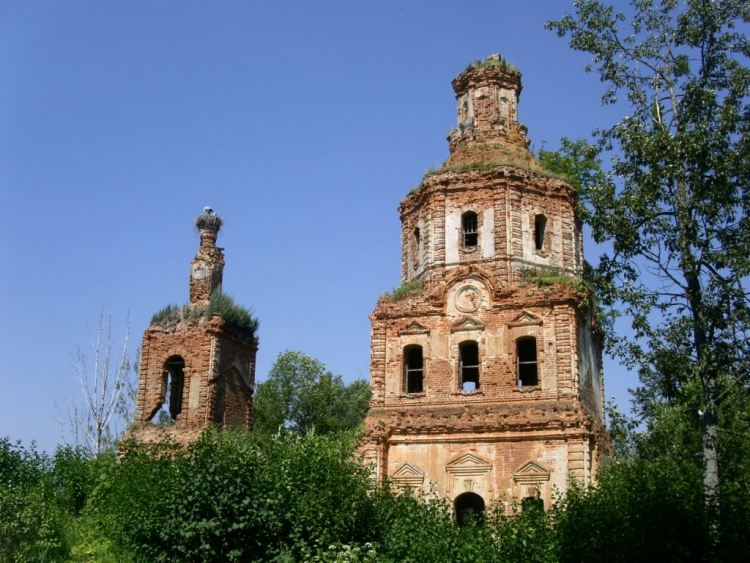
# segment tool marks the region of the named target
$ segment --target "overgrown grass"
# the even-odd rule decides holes
[[[170,304],[161,309],[152,316],[150,324],[154,326],[158,326],[167,330],[174,330],[182,320],[191,325],[195,325],[205,319],[209,319],[215,315],[219,315],[225,323],[227,327],[237,333],[245,339],[249,340],[253,338],[259,327],[259,322],[252,314],[250,310],[236,303],[232,297],[222,291],[221,286],[212,293],[207,306],[186,304],[182,306]]]
[[[584,275],[580,276],[576,276],[556,266],[543,266],[545,267],[526,268],[520,273],[523,280],[541,287],[547,287],[559,285],[564,285],[573,288],[580,298],[579,307],[582,311],[591,311],[599,321],[604,321],[604,314],[601,310],[591,283],[587,278],[588,267],[584,268]]]
[[[150,325],[155,325],[167,329],[171,329],[175,328],[182,318],[182,308],[175,304],[169,304],[156,312],[151,318]]]
[[[427,170],[422,179],[424,181],[433,176],[445,173],[462,173],[480,171],[490,171],[505,167],[515,168],[545,177],[563,180],[567,179],[562,175],[545,169],[531,158],[526,159],[519,157],[511,157],[505,159],[471,163],[458,166],[445,167],[438,169],[431,168]],[[419,189],[420,185],[411,191],[415,191]]]
[[[468,65],[464,72],[470,69],[480,69],[497,67],[514,74],[521,76],[521,72],[519,68],[498,54],[493,54],[482,60],[477,60]]]
[[[423,288],[423,281],[416,279],[415,280],[411,280],[404,283],[400,286],[390,291],[383,293],[380,297],[380,299],[391,301],[397,301],[403,299],[409,295],[421,292]]]
[[[224,293],[219,286],[212,294],[205,314],[209,318],[217,314],[222,318],[228,327],[239,333],[248,340],[253,338],[259,326],[259,321],[253,317],[250,310],[236,303],[230,295]]]

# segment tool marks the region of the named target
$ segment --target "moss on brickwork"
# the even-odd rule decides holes
[[[447,167],[439,169],[430,168],[425,174],[422,179],[423,182],[427,179],[433,176],[445,173],[463,173],[477,171],[488,171],[498,169],[504,167],[511,167],[542,176],[552,178],[566,180],[561,175],[542,168],[538,163],[532,159],[523,159],[509,158],[501,160],[484,162],[469,163],[464,165]],[[421,185],[412,189],[409,193],[417,192]]]

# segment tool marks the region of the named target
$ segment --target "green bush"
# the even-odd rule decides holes
[[[155,447],[130,446],[118,464],[113,464],[101,478],[91,506],[92,513],[101,523],[105,536],[113,541],[118,553],[129,554],[139,561],[169,561],[178,560],[207,561],[270,560],[283,554],[290,554],[297,559],[317,546],[327,546],[336,542],[362,543],[371,532],[372,502],[369,493],[373,486],[365,469],[352,459],[353,438],[284,435],[258,440],[245,432],[205,433],[200,441],[186,449],[164,450],[168,446]]]
[[[70,545],[66,531],[69,526],[70,517],[57,501],[56,492],[51,475],[53,466],[49,457],[36,451],[34,446],[27,448],[12,443],[6,438],[0,438],[0,561],[15,562],[60,560],[68,556]]]

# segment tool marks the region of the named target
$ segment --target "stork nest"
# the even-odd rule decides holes
[[[214,229],[218,231],[221,227],[223,223],[221,217],[215,214],[204,214],[197,217],[195,221],[195,225],[197,229]]]

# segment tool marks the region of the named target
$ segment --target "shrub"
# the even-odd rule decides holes
[[[169,446],[151,447],[131,445],[118,464],[113,464],[101,479],[92,503],[92,511],[119,552],[132,554],[136,560],[151,561],[192,560],[205,561],[269,560],[286,553],[297,560],[316,546],[327,546],[338,542],[361,544],[371,532],[372,502],[368,493],[373,488],[367,471],[352,459],[354,438],[284,435],[258,440],[250,434],[239,432],[207,433],[195,444],[184,449],[164,450]]]
[[[36,451],[35,447],[25,448],[18,443],[13,444],[6,438],[0,438],[0,561],[39,561],[58,560],[68,556],[69,546],[66,531],[70,518],[58,504],[51,476],[52,465],[49,457]]]

